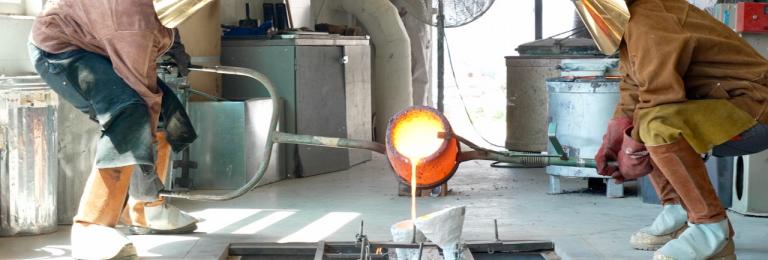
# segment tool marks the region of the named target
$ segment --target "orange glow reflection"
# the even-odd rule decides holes
[[[439,118],[430,113],[422,112],[420,113],[410,113],[407,118],[403,118],[402,121],[398,122],[393,131],[393,144],[395,149],[401,154],[409,159],[412,163],[419,161],[424,158],[428,157],[439,150],[444,141],[438,137],[438,133],[445,131],[445,127]]]

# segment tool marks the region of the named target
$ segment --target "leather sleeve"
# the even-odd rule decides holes
[[[174,36],[174,40],[170,48],[164,55],[168,57],[178,67],[179,73],[183,76],[187,76],[189,73],[189,67],[191,64],[191,59],[190,55],[186,52],[184,44],[181,42],[181,38],[178,29],[174,28],[173,30]]]
[[[669,13],[659,1],[638,1],[631,7],[632,17],[626,31],[625,38],[627,47],[628,63],[631,78],[634,82],[628,81],[622,84],[622,90],[629,89],[633,82],[637,87],[637,108],[647,108],[665,104],[683,102],[687,100],[684,78],[693,56],[694,46],[689,33],[683,29],[688,10]]]
[[[638,85],[627,70],[628,68],[626,64],[627,60],[625,57],[626,51],[625,45],[622,45],[621,51],[620,70],[622,73],[622,80],[620,83],[620,98],[614,113],[614,118],[627,117],[632,118],[638,102]]]

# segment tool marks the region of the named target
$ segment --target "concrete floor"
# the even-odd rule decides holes
[[[238,199],[225,202],[197,202],[176,200],[172,203],[204,220],[195,234],[179,236],[130,236],[142,257],[166,259],[210,259],[222,257],[229,242],[352,241],[357,233],[361,220],[365,220],[366,232],[371,240],[390,240],[389,229],[391,224],[409,217],[409,198],[397,196],[395,179],[383,156],[375,156],[373,161],[355,167],[347,171],[301,179],[289,180],[259,188]],[[618,199],[609,199],[598,193],[579,192],[557,195],[546,195],[547,179],[543,169],[498,169],[489,167],[489,162],[465,162],[449,184],[452,195],[440,198],[419,198],[417,211],[422,214],[453,206],[467,206],[467,212],[463,238],[470,240],[493,240],[492,219],[498,219],[501,240],[525,240],[534,239],[555,241],[556,253],[564,259],[651,259],[652,252],[632,250],[627,242],[630,234],[642,226],[650,223],[661,207],[641,203],[636,195]],[[10,238],[0,238],[0,259],[46,259],[65,258],[69,253],[69,226],[60,226],[60,231],[49,235]],[[738,259],[768,259],[768,219],[745,217],[729,212],[735,230]],[[565,189],[576,191],[586,188],[586,181],[579,179],[563,180]],[[626,192],[632,194],[636,188],[630,185]]]

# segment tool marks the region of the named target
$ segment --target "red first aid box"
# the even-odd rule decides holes
[[[737,4],[736,21],[736,32],[757,33],[764,33],[768,32],[768,3],[763,3],[743,2]]]

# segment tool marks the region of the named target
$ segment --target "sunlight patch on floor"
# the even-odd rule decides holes
[[[30,260],[47,259],[69,259],[70,254],[71,250],[71,246],[67,245],[50,245],[34,250],[34,251],[47,253],[49,256],[42,257],[36,258],[30,258]]]
[[[227,227],[232,224],[259,213],[263,210],[259,209],[229,209],[216,208],[212,209],[207,209],[196,212],[191,212],[190,214],[197,218],[203,220],[197,224],[198,228],[195,232],[214,233],[223,233],[219,231]]]
[[[359,217],[361,213],[353,212],[331,212],[311,223],[294,233],[285,237],[278,241],[279,243],[296,242],[317,242],[329,236],[353,220]]]
[[[231,233],[235,234],[255,234],[260,231],[296,213],[295,211],[277,211],[269,215],[240,228]]]

